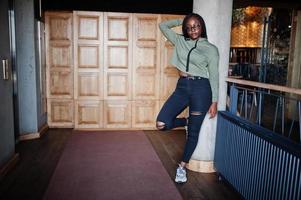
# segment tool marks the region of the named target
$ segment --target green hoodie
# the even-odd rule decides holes
[[[160,29],[164,35],[175,47],[172,56],[171,60],[171,64],[173,65],[181,71],[185,72],[194,76],[200,76],[206,78],[208,78],[211,86],[212,94],[212,102],[217,102],[218,98],[219,78],[218,66],[219,62],[219,55],[217,47],[210,43],[208,41],[206,38],[201,38],[197,40],[190,40],[185,39],[183,35],[178,34],[171,29],[171,28],[182,25],[183,19],[175,19],[173,20],[165,21],[159,24]],[[186,72],[187,59],[189,51],[196,46],[196,48],[191,51],[189,62],[189,70]]]

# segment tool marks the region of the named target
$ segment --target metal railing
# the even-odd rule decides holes
[[[230,101],[228,105],[228,108],[230,112],[255,123],[261,126],[271,130],[274,132],[279,133],[291,139],[296,142],[301,143],[301,98],[295,97],[291,97],[291,95],[301,95],[301,89],[256,82],[232,78],[227,78],[230,88]]]

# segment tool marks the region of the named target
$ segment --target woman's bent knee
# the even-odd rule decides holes
[[[157,121],[156,124],[157,129],[160,130],[164,130],[165,126],[165,123],[160,121]]]

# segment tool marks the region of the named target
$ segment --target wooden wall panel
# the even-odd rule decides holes
[[[106,93],[106,97],[109,99],[113,99],[113,97],[115,97],[114,99],[124,99],[129,93],[129,87],[128,75],[127,73],[123,73],[111,72],[112,73],[107,73],[106,86],[108,87],[105,89]]]
[[[130,101],[112,100],[108,101],[104,101],[104,128],[112,129],[123,128],[127,128],[127,129],[131,128],[131,106]]]
[[[73,90],[73,75],[72,70],[68,69],[64,70],[64,69],[57,70],[59,69],[51,69],[49,73],[49,93],[50,91],[49,97],[52,98],[66,98],[70,99],[73,98],[72,92]]]
[[[71,27],[72,19],[72,13],[57,12],[51,13],[52,12],[47,12],[46,15],[47,25],[49,25],[47,33],[49,33],[49,35],[48,37],[50,41],[62,41],[71,42],[72,40],[72,25]]]
[[[155,127],[155,121],[159,106],[159,101],[160,67],[160,32],[158,28],[158,25],[160,21],[160,15],[142,14],[134,14],[134,23],[133,53],[134,51],[133,60],[133,66],[132,70],[133,76],[133,91],[132,114],[132,128],[143,128],[147,129]]]
[[[46,94],[47,98],[47,109],[48,123],[49,127],[73,127],[74,123],[73,116],[74,102],[73,87],[74,83],[73,78],[73,48],[72,13],[66,12],[46,12],[45,17],[46,20],[45,27],[46,56],[46,84],[47,90]]]
[[[134,14],[134,29],[133,52],[135,52],[133,63],[133,96],[134,100],[142,99],[146,99],[159,100],[159,85],[160,81],[159,77],[160,67],[160,33],[158,29],[159,19],[160,21],[159,15],[143,14]]]
[[[132,126],[133,128],[148,129],[154,129],[154,128],[156,125],[156,119],[159,107],[159,101],[149,100],[135,100],[137,101],[133,101],[132,108]]]
[[[74,125],[73,114],[74,116],[73,108],[74,110],[73,100],[61,99],[48,99],[48,123],[49,127],[73,127]]]
[[[89,100],[93,99],[95,100],[99,100],[100,88],[102,84],[103,83],[100,83],[99,73],[97,72],[93,72],[89,71],[91,72],[82,72],[78,73],[77,78],[77,87],[78,85],[77,92],[77,99],[78,99],[85,100],[83,99]]]
[[[73,14],[64,12],[47,12],[46,17],[46,23],[47,73],[47,105],[49,125],[55,127],[73,127],[81,129],[155,129],[155,120],[161,106],[174,90],[178,77],[178,70],[169,64],[173,48],[172,44],[167,41],[161,33],[158,27],[160,21],[183,16],[175,15],[141,14],[121,13],[109,13],[82,11],[74,11]],[[176,31],[180,32],[182,27],[177,27]],[[186,111],[180,115],[186,116]]]
[[[69,41],[51,41],[51,45],[49,51],[49,66],[52,68],[70,68],[72,65],[72,47]]]
[[[46,66],[47,88],[50,88],[47,94],[47,98],[73,98],[73,68],[72,45],[72,33],[71,29],[72,23],[72,17],[71,13],[57,14],[53,13],[47,15],[46,20],[46,31],[46,40],[46,51],[48,55],[46,58]]]
[[[255,21],[253,22],[247,22],[249,23],[234,26],[231,30],[231,47],[253,48],[261,48],[262,44],[263,32],[263,24]]]
[[[104,128],[114,129],[117,128],[131,128],[131,78],[132,52],[132,15],[128,13],[104,13],[104,89]]]
[[[75,116],[75,128],[103,128],[103,101],[90,101],[84,100],[86,101],[76,101],[76,106],[75,113],[77,113]]]
[[[91,45],[83,44],[79,44],[78,47],[78,60],[77,67],[81,69],[95,68],[99,68],[100,64],[99,56],[99,52],[100,50],[98,45]]]
[[[74,78],[74,89],[75,99],[86,100],[101,100],[103,97],[103,30],[103,13],[97,12],[74,11],[73,15],[74,25]]]
[[[74,27],[73,25],[74,33],[74,78],[75,82],[74,86],[75,102],[76,102],[75,109],[75,128],[103,128],[103,101],[101,101],[103,98],[103,43],[103,13],[97,12],[75,11],[73,13]]]
[[[126,100],[131,101],[131,78],[132,54],[132,15],[127,13],[104,13],[104,48],[105,52],[104,61],[104,100],[119,100],[123,101]]]

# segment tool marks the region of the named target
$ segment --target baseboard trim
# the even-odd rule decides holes
[[[41,138],[47,131],[49,128],[47,124],[46,124],[42,126],[39,131],[35,133],[31,133],[25,134],[19,136],[19,141],[29,140]]]
[[[208,161],[192,160],[192,158],[189,162],[189,164],[187,166],[188,169],[192,171],[204,173],[213,173],[217,171],[214,168],[213,161]]]
[[[14,155],[10,158],[8,162],[3,165],[4,166],[0,168],[0,180],[2,180],[2,179],[10,170],[14,168],[19,160],[19,153],[14,153]]]

